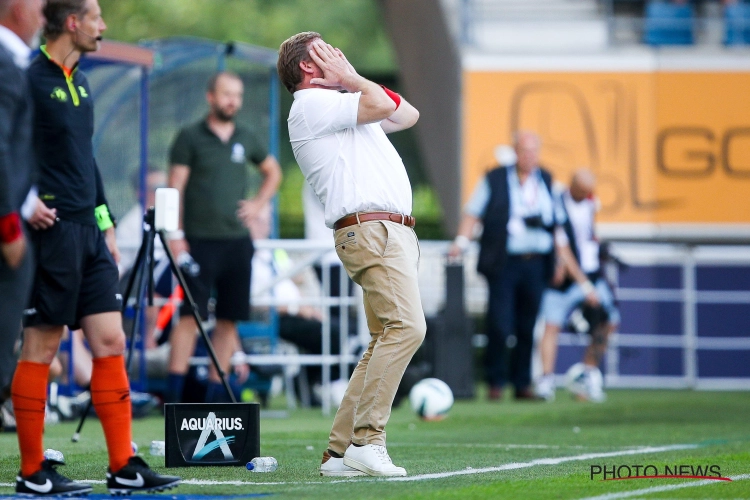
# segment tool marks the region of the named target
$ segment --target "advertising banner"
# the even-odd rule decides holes
[[[601,70],[597,61],[582,62],[572,57],[569,65],[559,58],[547,65],[544,60],[523,64],[517,62],[471,65],[464,73],[463,200],[467,199],[481,176],[496,164],[493,152],[499,144],[512,144],[512,132],[521,129],[537,131],[542,137],[541,163],[552,171],[557,180],[567,183],[573,171],[583,166],[592,169],[599,177],[597,195],[603,204],[598,222],[642,225],[672,225],[697,228],[731,227],[750,222],[750,91],[750,65],[739,66],[732,60],[722,66],[722,61],[707,62],[696,59],[670,65],[659,59],[643,57],[636,65],[624,59],[618,71],[618,57],[612,56]]]

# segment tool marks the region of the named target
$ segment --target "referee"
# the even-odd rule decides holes
[[[43,11],[47,21],[44,33],[48,43],[29,67],[28,76],[35,111],[33,122],[35,148],[39,163],[39,198],[57,213],[56,223],[48,229],[33,231],[31,236],[35,249],[36,271],[29,308],[25,312],[24,344],[11,388],[21,459],[21,470],[16,479],[16,493],[25,495],[66,496],[85,494],[92,490],[90,485],[72,481],[55,471],[61,462],[44,459],[42,438],[49,366],[58,350],[65,325],[73,329],[82,328],[94,356],[90,390],[94,407],[103,427],[109,458],[107,486],[111,494],[127,494],[133,491],[163,490],[178,485],[179,477],[155,474],[141,458],[133,455],[131,444],[131,409],[129,384],[123,356],[125,344],[121,315],[122,299],[118,289],[117,253],[113,224],[107,205],[100,174],[93,155],[94,106],[89,83],[77,67],[81,54],[98,50],[102,34],[106,28],[97,0],[48,0]]]

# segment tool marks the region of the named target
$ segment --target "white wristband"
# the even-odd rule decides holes
[[[585,295],[588,295],[595,292],[595,287],[592,283],[591,281],[587,280],[587,281],[581,284],[580,285]]]
[[[181,240],[185,238],[185,234],[183,230],[174,230],[176,231],[171,231],[168,235],[168,239],[171,240]]]
[[[471,242],[470,241],[468,237],[462,235],[458,235],[454,240],[454,244],[460,249],[464,251],[469,247]]]

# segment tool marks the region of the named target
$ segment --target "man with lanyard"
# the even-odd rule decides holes
[[[36,169],[32,147],[32,105],[25,73],[31,52],[31,48],[44,24],[43,0],[0,0],[0,73],[3,77],[0,81],[0,405],[10,397],[10,384],[16,363],[14,348],[21,330],[22,311],[26,304],[33,275],[33,260],[22,225],[22,219],[41,226],[54,223],[54,213],[46,209],[43,217],[37,216],[36,209],[41,206],[32,187]],[[7,407],[3,406],[0,427],[15,427],[15,419]]]
[[[203,320],[207,319],[209,299],[215,293],[216,305],[216,326],[212,335],[212,343],[222,370],[226,373],[239,343],[236,322],[249,320],[251,267],[253,247],[248,228],[250,222],[276,193],[282,177],[280,165],[251,131],[234,120],[242,107],[244,91],[243,81],[236,74],[224,72],[214,75],[209,81],[206,97],[210,111],[206,118],[180,131],[171,149],[169,186],[179,190],[183,208],[180,212],[181,229],[170,235],[170,248],[178,260],[188,251],[201,269],[196,277],[187,276],[187,283]],[[195,349],[197,326],[186,301],[182,306],[180,321],[172,333],[169,366],[167,402],[180,402],[190,359]],[[205,402],[227,402],[227,395],[215,366],[210,366]],[[255,198],[247,199],[249,188],[249,161],[257,166],[264,180]]]
[[[299,166],[324,208],[326,225],[334,231],[335,249],[350,277],[363,288],[365,313],[371,336],[370,344],[355,369],[335,417],[320,469],[322,476],[406,476],[406,469],[393,465],[387,451],[385,429],[396,392],[408,363],[425,338],[426,326],[418,285],[419,245],[413,227],[411,187],[403,162],[385,134],[413,127],[419,116],[418,111],[399,95],[360,76],[341,52],[323,41],[317,32],[303,32],[289,38],[281,44],[277,66],[281,82],[294,97],[288,120],[290,139]]]
[[[572,310],[582,302],[592,310],[591,340],[583,359],[584,368],[579,381],[574,381],[570,388],[579,399],[600,402],[604,401],[606,396],[602,389],[602,378],[598,368],[606,349],[608,336],[613,332],[619,323],[619,316],[610,287],[602,275],[599,254],[599,244],[595,237],[594,227],[597,202],[594,198],[595,178],[589,170],[579,170],[573,175],[569,189],[562,194],[562,204],[567,216],[564,225],[556,229],[555,239],[559,249],[560,257],[555,281],[557,286],[546,291],[542,303],[541,314],[545,322],[545,331],[540,346],[543,375],[536,383],[536,393],[550,402],[555,399],[555,378],[554,371],[558,345],[558,335],[562,326]]]
[[[91,485],[71,481],[55,470],[62,462],[43,458],[42,438],[49,366],[58,349],[66,324],[72,329],[82,328],[94,357],[90,389],[94,407],[103,427],[109,458],[106,487],[114,494],[167,489],[177,485],[180,478],[155,474],[141,458],[133,455],[132,447],[130,389],[123,356],[125,344],[121,315],[122,299],[118,289],[117,255],[113,223],[109,213],[98,168],[94,159],[92,139],[94,126],[93,103],[88,82],[76,66],[82,54],[98,50],[101,35],[106,28],[97,0],[48,0],[43,12],[47,20],[45,31],[47,45],[29,67],[28,76],[35,109],[33,122],[35,146],[39,164],[39,197],[47,205],[56,209],[57,220],[51,228],[32,232],[36,263],[36,274],[29,308],[25,312],[24,344],[12,386],[12,399],[17,418],[17,430],[21,459],[21,470],[16,480],[16,493],[26,495],[76,495],[90,493]]]
[[[459,257],[468,246],[476,225],[481,221],[483,225],[478,266],[478,271],[486,277],[489,289],[487,320],[486,374],[489,385],[489,400],[500,400],[506,380],[506,348],[511,337],[516,338],[509,369],[509,378],[515,389],[515,398],[523,400],[537,399],[531,388],[531,356],[533,344],[533,331],[543,292],[552,277],[555,256],[552,232],[555,225],[561,223],[562,215],[553,202],[550,173],[538,166],[541,141],[537,134],[524,131],[516,133],[514,142],[517,158],[516,166],[495,168],[479,183],[465,208],[456,239],[448,252],[451,257]]]

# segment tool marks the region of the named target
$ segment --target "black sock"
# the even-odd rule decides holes
[[[352,442],[351,444],[356,447],[361,447],[366,445],[357,444]]]
[[[342,455],[338,454],[338,453],[333,451],[329,449],[328,448],[328,453],[331,457],[336,458],[343,458]]]

